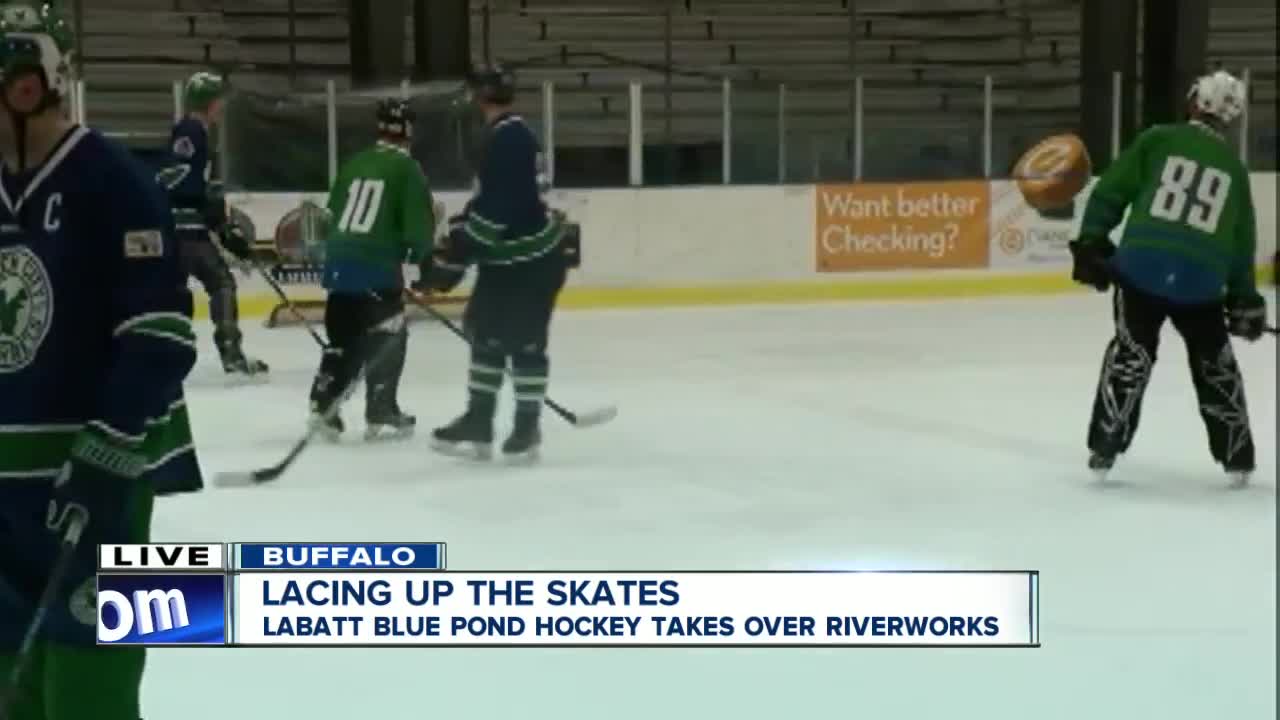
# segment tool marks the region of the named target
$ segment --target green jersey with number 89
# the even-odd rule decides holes
[[[1256,294],[1254,267],[1256,248],[1256,225],[1248,172],[1224,138],[1208,125],[1195,121],[1182,124],[1156,126],[1144,132],[1119,156],[1094,187],[1082,221],[1082,237],[1104,237],[1123,219],[1126,207],[1130,215],[1111,265],[1120,278],[1141,290],[1181,304],[1216,302],[1227,296],[1243,297]]]
[[[324,288],[334,292],[357,293],[402,289],[403,285],[403,264],[421,262],[432,250],[435,221],[429,188],[421,168],[404,147],[380,140],[376,145],[353,156],[341,168],[330,192],[327,205],[331,220],[325,246]]]

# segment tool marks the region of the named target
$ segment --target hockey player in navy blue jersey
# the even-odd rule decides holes
[[[0,683],[0,716],[10,720],[138,720],[144,650],[96,647],[96,558],[99,543],[147,543],[155,486],[199,488],[201,482],[181,387],[195,359],[191,296],[175,250],[172,221],[162,190],[125,148],[63,118],[71,42],[68,27],[51,9],[0,4],[0,363]],[[24,636],[37,617],[37,605],[42,612],[37,643],[20,656]],[[60,577],[54,570],[60,557],[70,559]],[[46,586],[52,590],[52,600],[41,604]],[[18,683],[7,685],[17,668]]]
[[[535,460],[541,441],[539,420],[548,385],[549,363],[547,352],[549,325],[555,304],[577,250],[569,245],[563,215],[549,209],[543,198],[542,155],[537,138],[522,118],[511,110],[516,86],[512,74],[499,68],[477,72],[471,80],[472,97],[484,114],[488,126],[479,179],[479,189],[462,215],[451,220],[449,233],[436,250],[431,266],[424,269],[425,288],[447,292],[459,283],[468,265],[477,264],[477,279],[463,317],[472,345],[468,383],[469,399],[466,412],[452,424],[434,431],[434,447],[441,452],[485,458],[491,454],[496,399],[508,370],[512,376],[516,405],[513,431],[503,444],[503,455],[512,460]]]
[[[210,316],[215,328],[214,339],[226,372],[257,376],[269,369],[262,361],[247,357],[242,350],[242,335],[238,325],[238,305],[235,279],[217,244],[211,241],[211,233],[218,236],[223,248],[242,260],[249,259],[251,238],[246,238],[237,224],[227,222],[226,204],[219,185],[212,181],[213,160],[208,130],[221,119],[227,84],[221,76],[210,72],[198,72],[189,78],[184,87],[184,102],[188,113],[173,127],[170,140],[171,162],[156,178],[168,189],[184,268],[203,285],[209,297]]]

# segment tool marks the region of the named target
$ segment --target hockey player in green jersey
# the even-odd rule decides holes
[[[432,199],[422,169],[409,153],[413,117],[406,101],[382,100],[377,107],[378,143],[347,160],[335,180],[327,204],[331,222],[325,238],[323,284],[328,292],[325,311],[325,325],[329,341],[311,391],[312,421],[331,439],[336,439],[345,429],[334,402],[340,402],[363,368],[366,372],[366,439],[372,439],[387,430],[399,438],[411,435],[417,420],[400,409],[396,397],[407,349],[407,329],[405,323],[403,265],[420,263],[431,254],[435,224]]]
[[[1256,226],[1248,173],[1222,134],[1241,113],[1246,99],[1243,83],[1221,70],[1198,79],[1188,94],[1189,122],[1148,128],[1112,165],[1094,187],[1083,217],[1080,238],[1071,243],[1074,279],[1104,292],[1114,284],[1114,318],[1117,331],[1105,354],[1088,433],[1089,467],[1102,476],[1130,445],[1137,427],[1143,396],[1156,358],[1160,329],[1167,318],[1186,342],[1192,378],[1213,458],[1225,468],[1235,486],[1245,485],[1255,466],[1255,451],[1250,429],[1241,374],[1231,348],[1229,333],[1254,341],[1262,335],[1266,314],[1265,302],[1255,286]],[[1117,248],[1107,237],[1128,209],[1129,217]]]

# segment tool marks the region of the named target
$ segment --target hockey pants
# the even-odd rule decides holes
[[[324,350],[320,368],[312,388],[311,399],[316,410],[323,413],[332,403],[343,397],[350,385],[355,382],[361,370],[365,370],[366,398],[366,419],[376,419],[399,411],[397,395],[407,353],[407,330],[401,291],[386,291],[377,293],[359,294],[331,293],[327,298],[325,310],[325,326],[330,345]]]
[[[200,282],[209,298],[210,317],[214,327],[214,340],[220,354],[240,353],[242,337],[238,324],[238,306],[236,281],[218,246],[211,240],[208,233],[202,230],[179,233],[181,259],[187,274],[194,277]]]
[[[1117,285],[1113,298],[1116,333],[1105,352],[1088,432],[1088,447],[1093,452],[1115,457],[1129,448],[1139,423],[1142,401],[1156,360],[1160,331],[1166,319],[1170,320],[1186,344],[1190,372],[1213,458],[1228,470],[1252,470],[1256,459],[1244,394],[1243,380],[1227,334],[1222,303],[1177,305],[1135,289]]]
[[[566,280],[567,268],[562,255],[555,253],[544,258],[512,266],[481,267],[464,315],[464,328],[473,345],[468,377],[469,412],[486,419],[492,418],[496,407],[496,400],[509,364],[514,387],[517,421],[536,422],[546,396],[549,377],[549,358],[547,352],[550,324],[558,296]]]

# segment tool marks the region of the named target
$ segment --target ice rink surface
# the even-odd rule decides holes
[[[445,540],[451,569],[562,570],[858,568],[1033,569],[1041,571],[1041,650],[846,649],[842,650],[161,650],[150,654],[144,707],[147,718],[225,719],[610,718],[889,718],[1257,720],[1276,718],[1276,343],[1238,343],[1261,465],[1251,488],[1231,492],[1208,453],[1179,338],[1167,328],[1136,443],[1103,489],[1085,471],[1085,427],[1101,356],[1112,329],[1106,296],[1076,295],[1056,298],[563,313],[554,327],[551,395],[572,408],[617,402],[622,413],[612,424],[579,432],[547,416],[544,461],[538,468],[480,467],[431,455],[425,435],[463,408],[466,349],[441,326],[414,325],[402,404],[419,417],[419,437],[403,445],[362,445],[362,392],[346,414],[351,436],[346,446],[315,448],[274,487],[211,491],[158,503],[154,536],[158,541],[341,540]],[[269,386],[226,388],[201,325],[202,358],[188,389],[205,474],[275,462],[299,434],[318,351],[302,330],[247,328],[246,349],[273,364]]]

